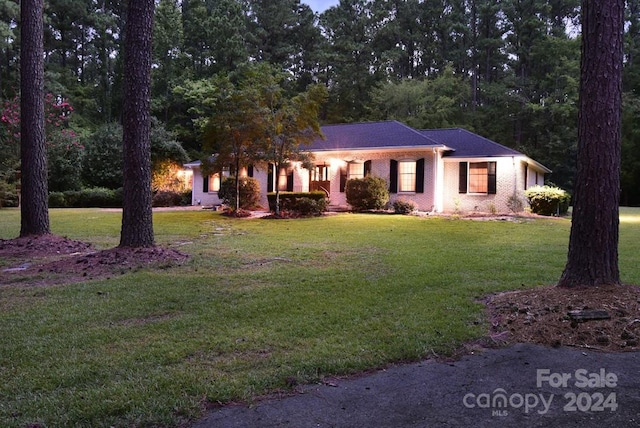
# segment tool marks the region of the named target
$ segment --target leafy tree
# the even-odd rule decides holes
[[[210,75],[222,72],[232,72],[241,64],[248,60],[247,34],[246,9],[240,1],[236,0],[209,0],[209,6],[210,12],[208,30],[208,36],[211,43],[211,56]]]
[[[462,76],[456,75],[451,68],[447,68],[443,74],[429,79],[408,79],[395,83],[388,83],[381,86],[372,91],[372,118],[377,119],[395,119],[403,122],[415,128],[437,128],[459,126],[469,121],[466,117],[470,101],[470,87]]]
[[[307,63],[305,49],[313,46],[320,33],[315,26],[315,17],[309,6],[305,4],[301,4],[300,0],[254,0],[248,2],[247,19],[247,41],[250,56],[257,59],[290,71],[298,77],[311,70],[312,65]]]
[[[68,190],[79,190],[82,186],[81,167],[83,163],[84,148],[79,142],[77,134],[71,129],[60,129],[50,134],[47,141],[48,173],[48,187],[50,192],[60,192]]]
[[[152,117],[151,138],[151,157],[152,179],[151,185],[154,191],[162,190],[179,192],[184,190],[183,183],[178,177],[178,172],[183,169],[182,165],[189,160],[186,152],[182,146],[158,119]]]
[[[327,119],[331,122],[352,121],[360,120],[366,116],[366,110],[370,103],[370,90],[380,79],[382,74],[374,72],[378,67],[371,41],[375,38],[376,24],[372,17],[370,1],[365,0],[342,0],[338,6],[329,9],[320,16],[320,24],[329,42],[329,48],[328,57],[331,63],[327,72],[327,78],[329,82],[329,98]]]
[[[156,7],[153,43],[153,60],[157,67],[153,69],[152,90],[152,110],[165,121],[169,120],[171,101],[172,89],[182,72],[181,68],[182,50],[184,39],[180,6],[178,0],[161,0]]]
[[[618,264],[620,163],[621,87],[622,80],[624,0],[591,1],[583,0],[582,5],[582,49],[578,151],[576,182],[573,198],[573,214],[567,263],[557,286],[566,287],[609,285],[620,285]]]
[[[84,182],[88,187],[101,187],[111,189],[116,189],[123,186],[123,181],[122,128],[120,124],[110,123],[102,126],[89,136],[84,138],[85,154],[83,161],[82,174]]]
[[[2,52],[2,57],[7,59],[0,64],[0,97],[5,98],[11,98],[14,94],[8,90],[17,87],[18,78],[16,68],[17,60],[17,48],[16,43],[12,42],[19,38],[15,30],[17,21],[20,13],[20,8],[18,3],[11,0],[0,0],[0,52]]]
[[[150,132],[150,103],[149,96],[151,80],[152,40],[154,10],[155,0],[134,0],[128,2],[125,42],[125,102],[123,108],[123,146],[124,162],[123,211],[120,247],[149,247],[154,245],[152,213]]]
[[[44,88],[43,21],[44,0],[21,1],[21,64],[20,68],[21,84],[21,101],[20,105],[21,117],[21,179],[22,191],[20,236],[50,234],[50,227],[48,209],[47,162],[46,156],[44,116]]]
[[[278,75],[270,75],[265,79],[260,87],[261,108],[263,112],[260,117],[260,125],[261,131],[259,153],[262,160],[272,164],[275,172],[295,161],[302,162],[304,166],[310,167],[310,160],[303,146],[322,135],[318,121],[318,116],[321,105],[325,102],[327,95],[326,89],[320,85],[311,86],[306,92],[297,95],[292,98],[287,98],[278,82]],[[280,215],[279,187],[275,185],[275,214]]]
[[[228,76],[221,76],[216,81],[217,92],[212,113],[205,128],[203,139],[203,148],[206,152],[215,154],[215,158],[211,165],[207,162],[209,158],[203,159],[204,173],[209,169],[220,172],[225,166],[233,165],[235,174],[235,195],[233,199],[236,212],[240,207],[240,180],[239,171],[257,157],[257,147],[256,142],[261,136],[261,115],[265,113],[260,108],[260,93],[252,74],[264,72],[269,68],[262,66],[245,68],[243,72],[239,73],[239,81],[235,85]]]
[[[179,140],[183,142],[185,149],[191,152],[201,152],[201,138],[204,127],[209,119],[213,114],[214,108],[218,95],[218,91],[214,79],[200,79],[198,80],[187,80],[173,89],[174,109],[173,119],[168,125]]]

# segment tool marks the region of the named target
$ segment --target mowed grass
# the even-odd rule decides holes
[[[570,222],[566,219],[506,221],[476,221],[400,216],[343,214],[302,220],[231,220],[209,211],[168,211],[153,214],[157,241],[193,255],[185,265],[170,269],[144,270],[107,280],[48,287],[9,286],[0,289],[0,426],[21,427],[38,423],[48,427],[69,426],[175,426],[200,417],[206,404],[250,399],[256,395],[337,374],[351,373],[396,362],[450,353],[463,342],[482,336],[487,327],[480,298],[494,292],[553,284],[559,277],[565,264]],[[52,232],[107,248],[118,244],[121,215],[118,211],[86,210],[51,210]],[[622,278],[625,283],[640,283],[640,269],[635,258],[640,249],[640,209],[621,210],[620,262]],[[19,232],[19,211],[0,209],[0,238],[14,238]]]

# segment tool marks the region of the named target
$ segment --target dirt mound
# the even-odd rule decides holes
[[[105,278],[126,273],[147,266],[166,268],[181,264],[188,259],[188,255],[173,249],[160,247],[136,248],[118,247],[106,250],[94,251],[90,244],[53,235],[20,238],[0,241],[0,256],[10,261],[10,266],[3,269],[3,274],[0,278],[0,284],[38,285],[39,286],[78,282],[85,280]]]

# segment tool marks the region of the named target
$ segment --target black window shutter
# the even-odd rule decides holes
[[[524,168],[524,190],[527,190],[528,186],[528,179],[529,171],[528,164],[525,163]]]
[[[370,160],[368,160],[364,162],[364,177],[371,175],[371,169],[372,161]]]
[[[274,190],[274,165],[270,163],[269,162],[268,169],[267,190],[267,192],[273,192]]]
[[[398,162],[395,160],[391,159],[390,162],[390,184],[389,189],[390,193],[397,193],[398,183]]]
[[[248,177],[253,177],[254,175],[254,169],[253,165],[249,165],[247,169],[247,173]]]
[[[293,169],[292,169],[288,171],[287,176],[287,191],[292,193],[294,185],[293,182],[294,178],[294,174]]]
[[[340,168],[340,192],[344,193],[345,191],[346,184],[347,178],[347,170],[344,166]]]
[[[416,174],[415,193],[424,193],[424,182],[425,164],[425,160],[426,159],[422,158],[417,160],[416,165]]]
[[[488,162],[488,184],[487,188],[488,190],[488,194],[496,194],[497,192],[497,183],[496,166],[496,162]]]
[[[204,176],[203,177],[203,187],[202,189],[203,193],[208,193],[209,189],[209,177],[210,176],[206,175]]]
[[[459,193],[467,193],[467,175],[468,169],[467,162],[460,162],[459,165]]]

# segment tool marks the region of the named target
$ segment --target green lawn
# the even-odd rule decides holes
[[[449,353],[462,343],[485,333],[483,307],[475,299],[496,291],[551,284],[558,279],[565,262],[570,222],[566,219],[507,221],[474,221],[402,216],[344,214],[304,220],[230,220],[210,211],[172,211],[153,214],[157,241],[193,255],[186,265],[169,270],[141,271],[113,279],[44,288],[17,286],[0,288],[0,426],[23,427],[32,422],[50,426],[173,426],[201,416],[204,403],[244,399],[299,382],[310,382],[329,374],[349,373],[398,361]],[[121,214],[110,210],[51,210],[52,232],[104,248],[118,244]],[[639,284],[640,209],[621,210],[620,264],[623,282]],[[0,209],[0,238],[14,238],[19,232],[19,211]]]

